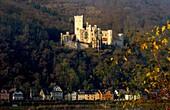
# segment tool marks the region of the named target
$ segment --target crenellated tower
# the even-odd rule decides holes
[[[83,30],[83,15],[79,16],[74,16],[74,33],[76,36],[78,41],[79,40],[80,42],[80,36],[81,38],[80,33],[81,35],[80,31],[82,28]]]

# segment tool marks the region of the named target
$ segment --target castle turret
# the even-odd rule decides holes
[[[74,32],[77,38],[77,40],[81,41],[80,40],[80,31],[79,30],[83,28],[83,15],[79,16],[74,16]]]

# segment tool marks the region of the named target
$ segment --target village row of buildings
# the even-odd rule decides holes
[[[166,89],[160,90],[159,89],[151,91],[150,92],[146,90],[142,92],[137,93],[137,92],[132,93],[127,86],[126,90],[124,89],[119,89],[113,90],[109,89],[97,90],[82,90],[66,92],[61,89],[61,87],[60,87],[54,83],[53,83],[47,88],[43,88],[38,91],[33,90],[35,89],[30,89],[29,95],[27,92],[27,94],[23,92],[13,88],[14,89],[6,90],[2,89],[0,92],[0,101],[12,101],[10,100],[17,101],[21,101],[25,100],[38,101],[44,100],[45,101],[128,101],[144,99],[146,100],[149,99],[156,99],[158,98],[162,100],[170,100],[170,96]],[[160,96],[163,92],[164,94]]]
[[[140,99],[140,95],[138,94],[133,95],[130,91],[126,91],[122,89],[123,90],[114,90],[114,91],[107,89],[109,90],[91,90],[87,91],[81,90],[69,92],[65,93],[59,86],[55,85],[51,86],[47,88],[44,88],[37,92],[31,89],[30,91],[29,98],[27,96],[27,99],[32,100],[38,101],[40,100],[53,101],[51,100],[64,101],[99,101],[105,100],[114,101],[115,99],[130,100],[135,100]],[[1,90],[0,95],[0,101],[18,100],[25,100],[26,98],[25,96],[27,95],[22,92],[17,90],[13,91],[9,90],[10,91],[5,90]]]
[[[102,30],[102,29],[97,27],[97,25],[92,26],[87,22],[86,21],[86,25],[87,26],[83,27],[84,20],[83,22],[83,15],[80,16],[74,16],[74,34],[70,34],[69,32],[66,32],[66,34],[61,33],[60,38],[61,36],[61,45],[68,46],[66,47],[77,49],[81,49],[92,48],[100,50],[100,48],[101,50],[103,45],[115,45],[120,47],[123,48],[124,44],[124,35],[122,33],[118,34],[117,39],[113,39],[113,31],[111,30]]]

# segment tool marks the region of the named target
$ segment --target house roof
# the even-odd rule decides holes
[[[91,91],[86,91],[80,90],[76,93],[81,94],[95,94],[97,92]]]
[[[85,94],[85,91],[81,90],[77,90],[79,91],[76,93],[81,94]]]
[[[76,94],[78,93],[74,91],[70,94]]]
[[[24,94],[20,91],[16,91],[12,94]]]
[[[104,90],[100,90],[102,94],[106,94],[107,91],[108,93],[109,89],[102,89]],[[110,93],[113,94],[114,94],[114,91],[110,90]]]
[[[7,90],[3,89],[2,89],[0,93],[8,93]]]
[[[53,89],[53,91],[62,92],[62,89],[58,86],[54,86]]]

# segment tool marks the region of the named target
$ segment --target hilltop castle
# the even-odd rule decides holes
[[[82,49],[88,48],[91,47],[99,50],[101,49],[103,44],[108,45],[112,45],[116,43],[112,41],[114,40],[113,39],[112,30],[102,30],[95,25],[94,26],[90,25],[87,21],[86,23],[86,27],[84,29],[83,24],[83,15],[79,16],[74,16],[74,34],[70,34],[69,32],[66,32],[66,34],[61,33],[61,44],[67,46],[71,48]]]

